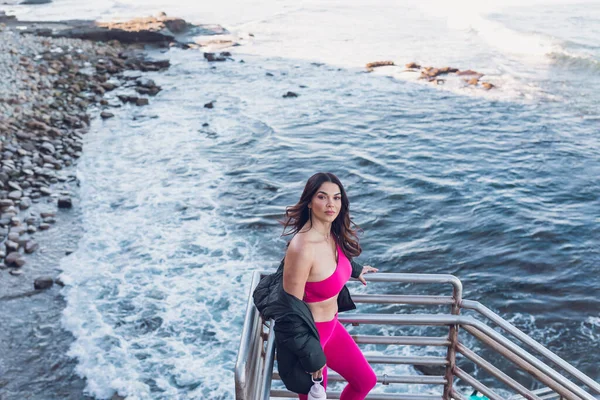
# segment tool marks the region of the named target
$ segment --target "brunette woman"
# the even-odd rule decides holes
[[[366,285],[364,274],[378,271],[370,266],[363,266],[351,260],[362,252],[351,220],[347,195],[339,179],[332,173],[318,173],[309,178],[298,203],[286,209],[284,235],[293,235],[279,270],[274,274],[262,280],[254,294],[255,303],[263,316],[268,319],[274,318],[279,375],[287,388],[299,394],[299,400],[305,400],[313,380],[322,379],[326,388],[328,367],[337,372],[349,382],[341,394],[341,400],[363,400],[376,383],[376,376],[356,343],[337,319],[337,313],[355,308],[345,284],[352,275]]]

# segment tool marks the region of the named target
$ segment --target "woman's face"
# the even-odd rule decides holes
[[[337,184],[329,182],[324,182],[319,188],[313,197],[308,207],[311,207],[313,216],[325,222],[333,222],[339,214],[342,205],[341,190]]]

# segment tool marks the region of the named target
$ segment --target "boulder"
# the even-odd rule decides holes
[[[27,244],[26,243],[32,240],[30,236],[26,233],[22,235],[15,241],[21,246],[19,247],[23,247]]]
[[[51,195],[52,194],[52,190],[50,188],[46,187],[40,187],[40,189],[39,190],[42,195],[47,196]]]
[[[20,191],[16,190],[8,193],[8,199],[15,200],[17,200],[21,198],[22,196],[22,192]]]
[[[18,225],[20,226],[14,226],[10,229],[10,233],[15,233],[19,235],[23,234],[26,230],[26,227],[22,225]]]
[[[149,88],[143,87],[137,87],[136,86],[135,91],[139,93],[139,94],[146,95],[154,96],[160,92],[161,88],[157,86]]]
[[[111,91],[115,89],[118,86],[114,84],[109,82],[104,82],[100,84],[100,88],[101,87],[106,91]]]
[[[169,60],[147,61],[147,60],[139,64],[139,69],[144,72],[149,71],[158,71],[169,68],[170,66],[170,62]]]
[[[42,150],[47,154],[52,154],[56,151],[54,146],[49,142],[43,142],[41,146],[40,145],[40,150]]]
[[[136,79],[136,85],[147,88],[151,88],[156,86],[155,82],[151,79],[143,77],[140,77]]]
[[[50,126],[42,122],[34,120],[30,120],[24,125],[28,128],[34,130],[44,131],[44,132],[49,130]]]
[[[29,254],[32,253],[39,248],[39,244],[36,242],[32,240],[30,240],[26,242],[24,248],[25,246],[25,252]]]
[[[39,277],[35,279],[34,283],[34,287],[36,290],[40,290],[47,289],[53,286],[54,282],[54,280],[50,277]]]
[[[11,190],[21,191],[23,191],[22,190],[21,186],[17,183],[13,181],[9,181],[8,184],[9,188],[13,189]]]
[[[72,208],[72,200],[70,197],[64,196],[65,197],[60,197],[58,200],[58,208]]]
[[[118,95],[117,97],[124,103],[135,103],[138,99],[138,97],[137,96],[127,95]]]
[[[369,70],[372,70],[373,68],[385,66],[391,66],[395,65],[393,61],[374,61],[376,62],[371,62],[366,64],[366,68]]]
[[[223,62],[227,60],[227,56],[223,55],[224,53],[217,55],[214,53],[206,53],[205,51],[204,56],[204,58],[209,62]]]
[[[19,248],[19,244],[11,240],[7,240],[6,242],[5,240],[5,246],[8,253],[15,252],[17,252]]]
[[[9,207],[14,205],[14,201],[9,199],[0,199],[0,207]]]
[[[24,210],[32,206],[32,200],[28,197],[24,197],[22,198],[21,199],[21,203],[20,201],[19,208],[22,210]]]
[[[448,67],[443,67],[439,69],[439,70],[441,74],[454,73],[458,72],[459,70],[458,68]]]
[[[15,267],[19,268],[23,266],[25,263],[25,261],[18,252],[11,252],[6,256],[5,260],[5,264],[10,267]]]

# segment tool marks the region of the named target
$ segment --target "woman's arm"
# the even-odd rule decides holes
[[[314,251],[312,246],[301,246],[300,242],[291,242],[287,250],[284,263],[285,265],[283,275],[283,287],[286,292],[301,300],[304,298],[305,285],[311,270],[314,258]]]
[[[279,337],[286,337],[280,342],[290,349],[298,358],[303,368],[308,372],[312,374],[314,379],[320,379],[326,362],[325,356],[320,344],[319,340],[308,332],[304,323],[296,321],[288,321],[287,318],[293,318],[293,315],[287,315],[277,321],[275,325],[275,331],[284,334]],[[314,249],[310,246],[301,246],[301,242],[291,243],[287,250],[284,262],[283,283],[283,287],[286,292],[301,300],[304,298],[305,286],[311,270],[314,258]]]
[[[352,260],[351,263],[352,271],[351,276],[358,279],[365,285],[367,284],[365,279],[363,275],[366,273],[373,273],[378,271],[378,269],[373,267],[369,265],[363,266],[357,262],[356,262]]]

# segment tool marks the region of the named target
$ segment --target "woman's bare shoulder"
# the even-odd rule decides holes
[[[312,232],[299,232],[290,240],[289,248],[293,247],[295,251],[311,251],[314,247],[316,243],[315,239],[312,234]]]
[[[291,240],[287,249],[286,258],[291,257],[295,259],[300,259],[304,261],[312,260],[314,253],[314,240],[311,239],[310,235],[306,235],[306,233],[297,233]]]

